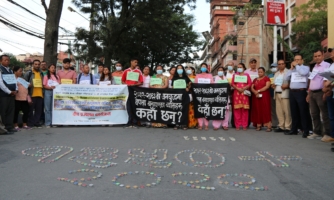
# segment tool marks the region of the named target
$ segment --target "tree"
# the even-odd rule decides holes
[[[59,30],[58,32],[61,14],[63,5],[63,0],[50,0],[49,7],[46,6],[45,0],[41,0],[41,2],[45,10],[46,16],[45,30],[44,51],[44,60],[48,63],[57,63],[57,54],[58,40]]]
[[[3,53],[4,55],[8,55],[10,59],[10,65],[13,66],[21,66],[19,67],[23,68],[25,67],[24,63],[21,62],[17,60],[14,54],[10,53]]]
[[[77,53],[79,58],[89,61],[98,62],[101,57],[103,57],[106,65],[110,67],[111,59],[125,63],[129,63],[130,58],[137,57],[142,65],[152,64],[168,64],[176,62],[180,63],[192,60],[190,53],[194,51],[194,47],[198,47],[202,43],[198,41],[199,36],[193,29],[192,24],[194,20],[193,16],[184,14],[184,6],[188,6],[193,7],[196,0],[156,0],[152,1],[144,0],[139,1],[135,0],[116,0],[112,1],[96,0],[92,0],[88,5],[86,0],[71,0],[83,13],[91,13],[91,20],[94,25],[94,30],[88,31],[82,28],[77,28],[76,37],[73,50]]]
[[[312,50],[321,47],[320,45],[321,41],[327,37],[327,0],[309,0],[308,3],[303,4],[300,6],[295,8],[293,12],[294,16],[298,18],[297,22],[292,25],[292,31],[295,33],[292,38],[293,43],[297,45],[299,49],[306,54],[302,55],[306,58],[310,57],[309,53],[313,54]],[[311,60],[307,59],[307,61],[313,61]],[[308,49],[312,47],[313,49]]]

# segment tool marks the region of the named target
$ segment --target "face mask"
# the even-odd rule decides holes
[[[177,72],[180,76],[183,72],[183,69],[177,69]]]
[[[228,70],[231,71],[233,70],[233,66],[228,66]]]
[[[119,71],[123,70],[122,69],[122,67],[116,66],[116,70]]]
[[[157,70],[157,74],[162,74],[163,71],[161,70]]]
[[[192,74],[192,70],[188,70],[186,71],[188,75],[191,75]]]
[[[218,76],[223,76],[224,72],[222,71],[218,71]]]
[[[276,71],[277,73],[277,68],[271,68],[271,72],[275,73]]]
[[[207,70],[207,68],[205,67],[201,67],[201,71],[204,72],[208,71]]]
[[[237,71],[237,72],[242,73],[243,71],[243,69],[242,68],[238,68]]]

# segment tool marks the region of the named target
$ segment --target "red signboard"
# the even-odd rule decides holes
[[[286,22],[285,9],[285,0],[266,0],[264,5],[265,5],[266,20],[266,24],[269,25],[285,26]]]

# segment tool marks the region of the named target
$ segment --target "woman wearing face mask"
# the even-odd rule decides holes
[[[228,105],[225,114],[225,119],[223,120],[213,120],[213,122],[212,122],[214,130],[218,130],[222,124],[224,130],[228,130],[229,116],[229,107],[230,106]],[[226,77],[224,75],[224,68],[219,66],[217,76],[214,77],[215,84],[216,83],[228,83],[228,81]],[[228,104],[229,104],[230,100],[230,98],[228,98]]]
[[[266,76],[265,75],[265,70],[262,66],[258,68],[258,73],[259,77],[255,79],[254,79],[253,83],[251,87],[251,90],[254,95],[252,95],[252,104],[251,119],[252,123],[256,124],[257,128],[258,129],[255,130],[260,131],[262,125],[267,127],[267,132],[271,132],[272,131],[271,124],[271,113],[270,94],[269,90],[271,83],[270,79]]]
[[[22,68],[18,66],[13,67],[13,71],[17,80],[18,92],[15,96],[15,102],[14,121],[14,129],[18,131],[20,130],[19,126],[18,125],[18,116],[20,111],[24,112],[23,113],[22,119],[23,125],[22,129],[30,130],[32,128],[27,126],[27,122],[29,113],[29,104],[31,103],[31,99],[29,95],[28,94],[28,86],[31,84],[27,82],[22,78]],[[21,84],[21,82],[25,83],[27,84]]]
[[[230,83],[231,81],[233,76],[235,72],[234,73],[234,69],[232,65],[228,65],[227,67],[227,71],[225,76],[229,81]]]
[[[56,66],[52,64],[48,67],[48,71],[46,76],[44,76],[43,81],[43,86],[45,90],[44,93],[44,98],[45,118],[45,125],[48,129],[49,128],[51,127],[52,119],[52,109],[53,95],[53,91],[58,84],[60,83],[60,79],[56,74]]]
[[[208,65],[206,63],[202,63],[201,66],[201,74],[197,74],[197,75],[195,79],[195,83],[203,84],[207,84],[214,83],[213,79],[212,74],[208,73]],[[205,130],[208,130],[208,126],[209,122],[206,118],[198,118],[198,130],[202,130],[203,123],[205,127]]]
[[[245,91],[249,89],[252,83],[251,80],[250,76],[246,73],[243,72],[247,69],[243,63],[239,63],[237,67],[237,73],[233,75],[231,85],[234,89],[233,96],[233,113],[236,130],[240,130],[241,125],[243,128],[243,130],[247,130],[248,124],[249,108],[250,110],[249,100],[249,96],[245,95]]]
[[[176,67],[174,66],[172,66],[169,70],[170,75],[168,79],[168,83],[169,83],[168,87],[170,88],[174,88],[172,86],[172,81],[174,76],[176,72]]]
[[[185,83],[185,88],[187,92],[189,92],[191,85],[191,81],[186,74],[186,72],[183,66],[181,65],[177,65],[176,70],[177,73],[174,76],[172,80],[172,86],[174,89],[174,82],[179,80],[183,80]],[[179,128],[183,128],[183,130],[187,130],[187,125],[185,124],[176,124],[176,127],[175,125],[174,130],[177,130]]]
[[[151,81],[154,78],[161,79],[161,83],[159,84],[155,84],[153,86],[151,82],[150,84],[150,88],[159,88],[164,89],[168,87],[168,77],[164,76],[163,73],[163,67],[161,65],[157,65],[154,70],[155,74],[152,78]],[[167,128],[167,126],[166,124],[158,123],[152,123],[151,125],[152,127],[161,128]]]
[[[196,128],[198,123],[197,117],[196,119],[195,117],[194,108],[194,104],[191,96],[191,101],[189,105],[188,120],[188,128]],[[188,76],[192,83],[193,82],[194,82],[196,77],[195,70],[195,68],[193,67],[187,67],[186,71]],[[192,95],[191,92],[190,95]]]
[[[113,80],[113,84],[116,85],[121,85],[122,83],[121,79],[123,74],[122,67],[121,63],[117,62],[115,66],[116,69],[117,70],[112,73]]]

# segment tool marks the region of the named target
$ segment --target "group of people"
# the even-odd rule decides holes
[[[275,127],[274,132],[282,132],[286,135],[297,135],[300,130],[303,138],[313,139],[322,137],[323,142],[334,142],[334,110],[333,83],[318,74],[327,71],[334,72],[334,64],[324,62],[324,53],[320,50],[313,53],[315,66],[311,69],[303,64],[303,56],[295,55],[294,60],[291,64],[290,70],[286,68],[286,62],[281,59],[271,65],[270,69],[271,73],[267,76],[265,67],[257,67],[257,60],[253,58],[249,60],[249,68],[247,69],[244,63],[240,63],[236,66],[231,60],[226,67],[219,67],[215,76],[211,75],[207,63],[201,63],[200,72],[196,74],[195,68],[181,65],[174,66],[169,69],[169,76],[164,76],[164,67],[158,64],[153,70],[148,66],[144,66],[141,70],[138,66],[138,60],[133,58],[130,62],[130,67],[124,70],[121,63],[116,63],[114,73],[109,67],[102,64],[98,64],[98,73],[94,75],[90,73],[90,67],[85,64],[80,74],[70,69],[70,59],[63,59],[63,69],[57,71],[54,64],[47,66],[45,61],[33,60],[32,70],[22,75],[22,68],[18,67],[9,68],[9,58],[6,54],[0,57],[1,64],[0,69],[0,115],[7,131],[11,133],[24,129],[30,129],[34,127],[41,127],[40,120],[44,121],[46,127],[52,127],[52,101],[53,89],[60,84],[103,85],[125,85],[152,88],[165,88],[184,89],[191,94],[191,83],[205,84],[218,83],[229,83],[231,87],[228,110],[224,120],[212,120],[213,130],[222,128],[227,131],[231,125],[238,130],[246,130],[251,123],[259,132],[264,126],[268,133]],[[209,130],[209,121],[205,118],[195,118],[193,101],[189,104],[188,124],[171,126],[175,129],[184,129],[193,128]],[[125,128],[136,128],[140,124],[131,109],[130,100],[127,104],[129,121]],[[141,122],[145,127],[172,127],[166,124]],[[22,119],[23,125],[21,129],[17,124],[19,112],[23,113]],[[334,51],[329,49],[333,60],[334,58]]]

